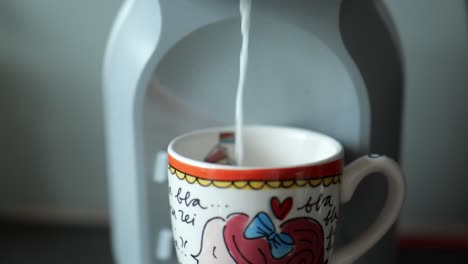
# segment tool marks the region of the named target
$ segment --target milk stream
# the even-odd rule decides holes
[[[250,30],[250,20],[251,6],[252,0],[240,0],[241,29],[242,39],[242,45],[240,55],[240,67],[236,98],[235,125],[235,157],[237,165],[242,165],[244,160],[243,126],[243,96],[247,69],[248,59],[249,32]]]

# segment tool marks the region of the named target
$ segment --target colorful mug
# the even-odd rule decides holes
[[[404,198],[404,182],[399,166],[392,160],[384,156],[376,155],[365,156],[353,162],[343,170],[343,148],[340,143],[328,136],[319,133],[296,128],[273,126],[247,126],[244,130],[244,164],[240,167],[203,162],[204,157],[219,140],[219,134],[231,130],[227,128],[212,128],[185,134],[173,140],[168,147],[170,211],[175,246],[179,263],[221,264],[306,263],[351,263],[375,244],[386,232],[397,218]],[[372,226],[357,240],[333,253],[336,226],[339,216],[340,204],[350,200],[355,189],[363,178],[375,172],[383,173],[388,179],[388,195],[385,205]]]

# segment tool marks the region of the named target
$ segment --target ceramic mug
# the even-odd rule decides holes
[[[244,164],[240,167],[203,162],[203,158],[218,141],[219,134],[231,130],[227,128],[214,128],[197,131],[180,136],[173,140],[168,147],[169,191],[173,237],[179,263],[223,264],[234,263],[242,264],[283,263],[351,263],[373,246],[387,231],[397,218],[404,198],[404,182],[399,166],[392,160],[384,156],[370,155],[358,159],[343,169],[343,148],[339,142],[326,135],[311,131],[289,127],[269,126],[246,126],[244,130]],[[386,176],[388,184],[388,197],[379,216],[363,235],[351,244],[333,252],[336,225],[339,218],[340,204],[348,202],[360,181],[375,172],[379,172]]]

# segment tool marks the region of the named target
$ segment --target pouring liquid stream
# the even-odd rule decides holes
[[[248,61],[249,32],[250,30],[250,17],[252,0],[240,0],[241,29],[242,39],[242,43],[240,55],[240,62],[239,77],[237,89],[235,109],[235,158],[237,165],[241,166],[244,162],[244,154],[243,131],[243,98],[245,83]]]

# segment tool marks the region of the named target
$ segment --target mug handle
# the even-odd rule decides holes
[[[382,173],[387,178],[387,197],[383,208],[374,222],[356,239],[344,247],[339,249],[331,256],[331,264],[345,264],[354,262],[380,240],[396,220],[399,214],[404,198],[405,189],[403,176],[399,165],[393,160],[385,156],[370,154],[370,155],[359,158],[344,168],[341,190],[341,204],[347,203],[352,197],[355,190],[361,181],[366,177],[374,173]]]

